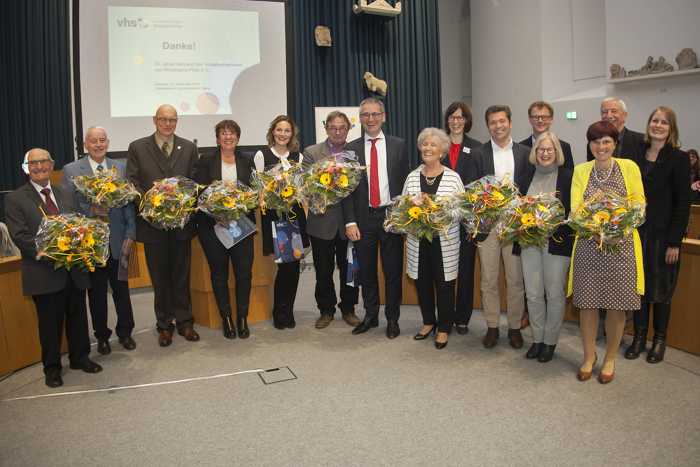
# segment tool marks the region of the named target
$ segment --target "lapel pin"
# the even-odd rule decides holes
[[[177,148],[177,150],[180,150],[181,148],[182,147],[178,145]]]

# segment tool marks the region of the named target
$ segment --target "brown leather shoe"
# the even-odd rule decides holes
[[[192,326],[188,326],[178,330],[178,333],[182,336],[188,341],[197,341],[201,338],[200,337],[196,331],[194,330]]]
[[[362,322],[359,318],[355,313],[354,311],[349,311],[351,312],[343,313],[342,316],[344,321],[349,325],[353,327],[357,326]]]
[[[323,329],[329,326],[330,324],[334,319],[333,315],[325,314],[321,314],[321,315],[317,320],[315,324],[315,328],[318,329]]]
[[[594,369],[597,362],[597,354],[595,354],[594,360],[590,371],[586,371],[579,369],[577,373],[577,379],[582,382],[588,381],[591,377]]]
[[[518,349],[522,348],[524,343],[520,329],[509,329],[508,333],[508,337],[511,347]]]
[[[172,342],[172,331],[168,330],[159,330],[159,333],[158,342],[161,347],[165,347],[169,346]]]
[[[615,374],[615,370],[614,361],[613,364],[613,369],[612,373],[608,374],[603,373],[601,368],[601,370],[598,376],[598,382],[601,384],[607,384],[613,381]]]
[[[499,330],[497,327],[493,328],[489,327],[485,336],[482,341],[485,348],[493,348],[497,344],[499,337]]]

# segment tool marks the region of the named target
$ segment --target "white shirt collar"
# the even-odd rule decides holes
[[[98,165],[102,166],[104,170],[108,169],[107,165],[107,161],[106,157],[101,163],[96,162],[89,154],[85,157],[87,157],[92,170],[94,174],[96,174]]]
[[[30,182],[37,192],[41,194],[41,190],[42,190],[45,188],[47,188],[51,190],[51,192],[53,192],[50,181],[48,183],[45,187],[41,186],[42,185],[37,184],[31,180],[30,181]]]
[[[491,137],[491,140],[492,148],[494,152],[501,151],[507,151],[512,150],[513,145],[513,141],[510,137],[508,144],[503,147],[499,146]]]
[[[375,137],[373,137],[369,136],[366,132],[364,135],[364,139],[365,143],[367,143],[372,139],[384,140],[384,136],[383,131],[380,131],[378,135]]]

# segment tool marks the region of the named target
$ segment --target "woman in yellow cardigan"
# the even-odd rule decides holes
[[[580,309],[580,325],[584,351],[584,360],[577,374],[579,381],[590,380],[597,358],[595,341],[598,327],[598,309],[607,309],[605,324],[606,336],[606,353],[597,380],[602,384],[610,383],[614,378],[616,358],[625,326],[625,311],[630,310],[635,311],[640,309],[640,298],[644,293],[644,275],[641,242],[636,229],[631,236],[620,241],[618,253],[612,254],[598,249],[595,239],[581,239],[576,236],[569,275],[568,295],[573,294],[573,305]],[[595,160],[575,166],[571,191],[571,208],[574,212],[582,202],[600,190],[611,191],[644,203],[644,191],[639,168],[633,160],[612,158],[619,134],[613,125],[605,121],[599,121],[589,127],[586,136]]]

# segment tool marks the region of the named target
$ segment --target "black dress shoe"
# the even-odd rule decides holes
[[[378,327],[378,319],[374,319],[366,320],[361,323],[353,329],[352,334],[354,335],[361,334],[366,332],[370,329],[376,327]]]
[[[524,343],[520,329],[509,329],[508,333],[508,337],[511,347],[518,349],[522,348]]]
[[[244,339],[249,337],[250,333],[247,322],[247,317],[238,317],[237,315],[236,322],[237,320],[238,334],[239,338],[240,338]]]
[[[296,323],[293,318],[291,321],[287,323],[286,327],[289,329],[294,329],[296,327]]]
[[[468,325],[466,324],[455,324],[455,327],[457,334],[462,335],[466,335],[469,331]]]
[[[527,359],[537,359],[539,356],[541,352],[544,345],[543,343],[535,343],[533,342],[526,354],[525,357]]]
[[[98,353],[102,355],[107,355],[111,353],[111,347],[108,339],[98,339],[97,348]]]
[[[131,336],[126,336],[128,337],[121,337],[119,338],[119,342],[123,347],[125,349],[130,351],[135,349],[136,347],[136,343]]]
[[[46,371],[45,380],[45,384],[49,387],[54,388],[59,387],[63,385],[63,381],[61,375],[61,370],[56,368],[51,368]]]
[[[74,363],[70,363],[70,368],[72,369],[81,370],[87,373],[96,373],[101,372],[103,368],[98,364],[91,360],[87,356],[79,362]]]
[[[440,331],[442,332],[439,332],[434,343],[436,348],[436,349],[440,350],[445,348],[447,345],[448,341],[446,339],[444,342],[440,342],[436,339],[441,336],[439,335],[444,332]],[[449,336],[449,332],[444,334],[448,334]]]
[[[399,336],[400,332],[400,327],[399,329],[398,321],[394,320],[389,320],[387,324],[386,333],[387,338],[392,339],[393,339]]]
[[[499,337],[499,328],[496,327],[494,328],[489,327],[485,336],[482,341],[485,348],[493,348],[497,344]]]
[[[545,363],[551,361],[553,357],[556,346],[557,345],[548,345],[544,344],[542,349],[538,357],[538,362]]]
[[[236,329],[233,323],[233,320],[230,314],[222,316],[222,332],[224,337],[228,339],[234,339],[236,336]]]
[[[419,332],[415,335],[414,336],[414,340],[424,340],[428,338],[431,334],[435,334],[437,326],[432,324],[432,328],[426,334],[422,334]]]

